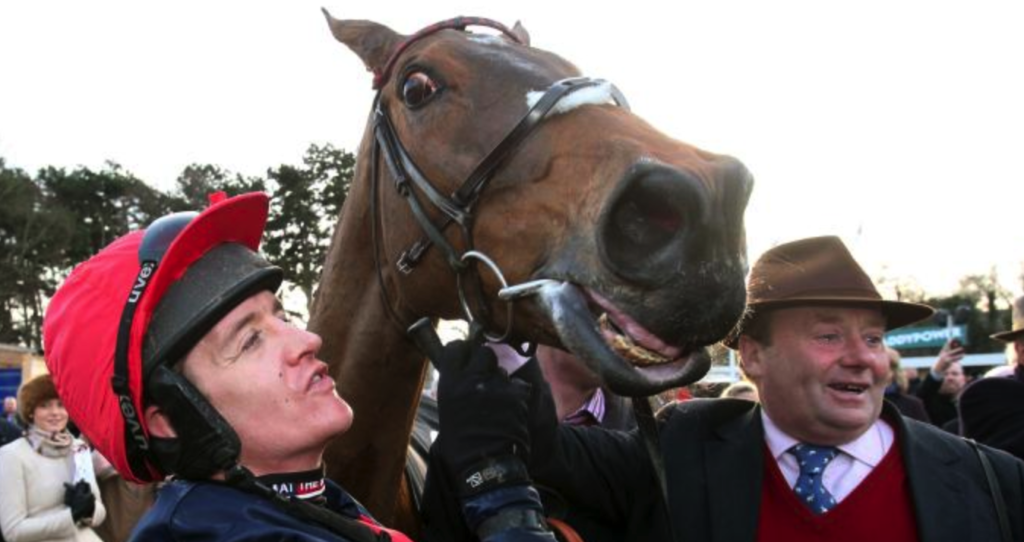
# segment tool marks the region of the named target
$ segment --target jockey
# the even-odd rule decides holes
[[[76,425],[125,478],[144,483],[174,477],[161,490],[155,507],[140,521],[132,537],[136,540],[268,540],[409,541],[405,535],[382,527],[344,490],[324,477],[322,455],[328,441],[349,429],[354,414],[337,392],[324,362],[317,358],[321,337],[290,324],[275,294],[284,273],[257,253],[267,218],[268,197],[254,193],[227,199],[219,193],[204,212],[177,213],[160,218],[145,230],[126,234],[77,267],[55,294],[46,313],[44,326],[47,363],[61,397]]]
[[[138,523],[132,540],[150,541],[171,540],[217,541],[272,540],[364,542],[379,541],[410,542],[404,534],[381,526],[353,497],[324,476],[323,453],[328,441],[348,430],[354,416],[318,355],[321,337],[290,325],[276,294],[284,273],[257,253],[267,218],[268,197],[258,192],[227,199],[218,193],[205,211],[172,214],[158,219],[145,230],[125,235],[76,268],[55,294],[47,310],[44,325],[47,365],[69,414],[92,444],[130,481],[148,482],[174,478],[163,486],[154,508]],[[534,519],[540,507],[534,493],[520,484],[489,483],[466,497],[467,517],[485,526],[483,541],[554,540]],[[467,445],[481,442],[472,423],[447,431],[457,460],[471,460]],[[452,347],[445,351],[451,365],[465,363],[471,352]],[[501,447],[506,441],[499,437],[492,445]]]

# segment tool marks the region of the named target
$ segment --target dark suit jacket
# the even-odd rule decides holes
[[[931,422],[923,402],[916,396],[906,394],[897,390],[895,393],[886,393],[885,399],[893,404],[904,417],[927,423]]]
[[[960,400],[960,418],[963,435],[991,446],[1008,452],[1024,460],[1024,366],[1020,366],[1013,377],[993,377],[980,380],[969,385],[962,394]]]
[[[576,509],[557,492],[545,487],[537,486],[536,488],[540,494],[548,517],[562,520],[574,529],[585,542],[621,542],[625,534],[620,527],[609,524],[604,517]],[[627,431],[637,426],[631,400],[615,394],[604,388],[605,406],[604,416],[599,426],[608,429]]]
[[[599,426],[611,429],[624,430],[631,430],[637,426],[631,400],[617,395],[606,389],[603,390],[605,398],[605,415]]]
[[[14,424],[1,417],[0,418],[0,447],[1,447],[22,437],[22,430]]]
[[[931,422],[936,426],[941,427],[951,420],[957,418],[958,414],[956,402],[949,395],[943,395],[939,393],[942,383],[942,379],[935,379],[930,372],[923,378],[920,385],[917,390],[917,395],[923,402]]]
[[[628,525],[628,540],[670,540],[670,527],[678,541],[739,542],[756,540],[764,457],[764,440],[759,405],[748,401],[724,399],[683,401],[666,414],[660,430],[660,445],[665,464],[669,495],[668,514],[660,508],[652,469],[643,450],[642,438],[636,433],[617,433],[592,429],[558,428],[558,450],[550,468],[534,473],[535,479],[560,489],[578,506],[592,507],[611,519]],[[898,434],[921,540],[938,542],[999,541],[997,522],[987,484],[977,456],[964,441],[926,424],[902,418],[891,404],[886,403],[883,414]],[[1015,540],[1024,542],[1024,463],[1000,451],[985,449],[998,475],[1010,517]]]

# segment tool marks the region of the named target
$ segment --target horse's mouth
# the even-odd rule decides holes
[[[683,349],[677,346],[669,345],[607,299],[588,287],[585,291],[602,312],[596,319],[601,334],[605,341],[616,353],[636,366],[643,367],[664,364],[679,360],[683,354]]]
[[[652,333],[600,294],[568,282],[551,281],[536,292],[543,310],[563,346],[587,364],[614,393],[627,396],[646,396],[671,388],[686,385],[702,378],[710,367],[710,361],[703,348],[690,348],[671,345]]]

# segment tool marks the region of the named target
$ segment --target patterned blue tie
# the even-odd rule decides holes
[[[800,473],[795,485],[794,490],[798,498],[815,514],[822,514],[830,510],[837,504],[834,498],[824,487],[822,479],[825,468],[836,456],[838,451],[835,447],[804,444],[797,444],[788,451],[797,458],[800,469]]]

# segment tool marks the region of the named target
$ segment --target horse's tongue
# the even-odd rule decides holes
[[[683,353],[681,348],[667,344],[628,315],[617,308],[613,303],[596,292],[588,289],[587,293],[601,308],[605,310],[613,324],[621,331],[628,336],[638,345],[646,349],[659,354],[669,360],[677,359]]]

